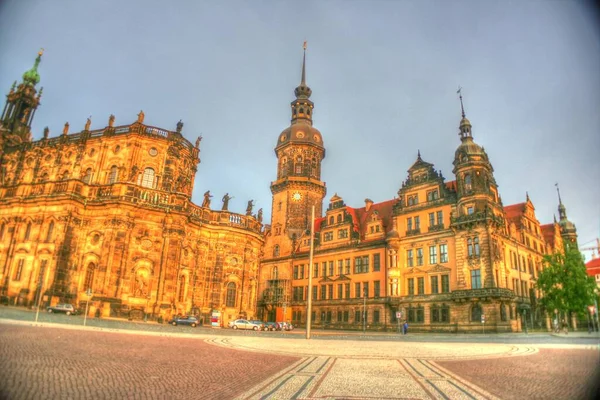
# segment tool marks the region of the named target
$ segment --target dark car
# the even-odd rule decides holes
[[[265,322],[264,325],[264,330],[272,331],[276,331],[281,329],[281,327],[278,323],[274,322]]]
[[[188,325],[194,327],[198,326],[199,322],[198,318],[194,316],[177,316],[168,322],[171,324],[174,326],[181,325]]]
[[[47,312],[50,313],[64,313],[67,315],[74,315],[78,314],[78,310],[71,304],[63,303],[61,303],[54,306],[47,307]]]

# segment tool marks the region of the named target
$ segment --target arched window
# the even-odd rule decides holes
[[[154,183],[155,173],[154,169],[150,168],[146,168],[144,171],[143,175],[141,175],[138,179],[138,184],[144,187],[150,188],[154,188]]]
[[[503,303],[501,303],[500,306],[500,311],[501,321],[507,321],[506,308],[505,304]]]
[[[52,220],[49,225],[46,238],[46,242],[50,242],[52,239],[53,231],[54,227],[54,223]]]
[[[95,270],[95,265],[92,263],[90,263],[87,268],[85,276],[84,285],[83,290],[86,291],[90,288],[93,292],[93,285]]]
[[[183,302],[185,298],[185,287],[186,279],[184,275],[183,274],[180,278],[179,283],[178,302]]]
[[[64,171],[62,175],[62,178],[60,179],[64,180],[68,180],[69,178],[69,171]]]
[[[108,179],[108,184],[112,184],[116,182],[117,181],[118,171],[118,167],[113,165],[110,170],[109,176]]]
[[[276,265],[274,268],[273,266],[272,273],[272,278],[273,280],[277,280],[278,278],[278,268]]]
[[[318,176],[317,163],[316,158],[313,158],[311,167],[312,171],[311,171],[313,176],[316,177]]]
[[[472,189],[472,183],[471,176],[470,174],[466,174],[464,178],[464,186],[466,191],[471,191]]]
[[[87,170],[86,168],[85,174],[83,178],[83,182],[87,184],[88,184],[91,182],[92,174],[92,170],[93,169],[89,168]]]
[[[335,221],[333,216],[332,215],[329,219],[329,224],[332,225],[333,225]]]
[[[473,243],[471,238],[468,238],[467,240],[468,256],[471,257],[473,256]]]
[[[337,223],[341,223],[342,222],[342,218],[341,214],[338,214],[337,217]]]
[[[273,251],[273,255],[274,257],[278,257],[280,253],[280,249],[279,245],[275,245]]]
[[[472,306],[471,315],[471,321],[474,322],[481,322],[482,309],[480,305],[479,304],[475,304]]]
[[[31,223],[28,223],[26,229],[25,233],[24,238],[25,241],[29,240],[31,232]]]
[[[47,172],[44,172],[41,177],[41,179],[40,177],[41,182],[47,182],[49,178],[49,176]]]
[[[310,115],[311,111],[310,108],[307,108],[307,115]]]
[[[226,303],[226,307],[235,307],[236,299],[236,287],[235,283],[231,282],[227,285]]]

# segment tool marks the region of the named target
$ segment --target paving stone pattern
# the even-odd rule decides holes
[[[244,391],[296,362],[298,358],[290,356],[239,351],[208,344],[202,340],[176,337],[134,335],[110,332],[101,332],[6,325],[0,326],[0,399],[230,399]]]
[[[507,400],[514,399],[567,399],[571,400],[582,399],[598,399],[600,380],[600,352],[596,349],[540,349],[538,353],[525,357],[503,358],[496,358],[484,360],[460,361],[436,361],[439,365],[469,381],[476,382],[481,387],[497,396]]]

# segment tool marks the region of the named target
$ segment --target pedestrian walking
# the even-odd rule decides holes
[[[403,325],[403,333],[405,336],[408,332],[408,323],[406,320]]]
[[[568,334],[568,325],[564,319],[562,322],[562,329],[565,334]]]

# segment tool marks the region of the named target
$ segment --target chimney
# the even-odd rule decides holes
[[[365,200],[365,208],[367,212],[368,212],[373,204],[373,201],[371,199],[367,198]]]

